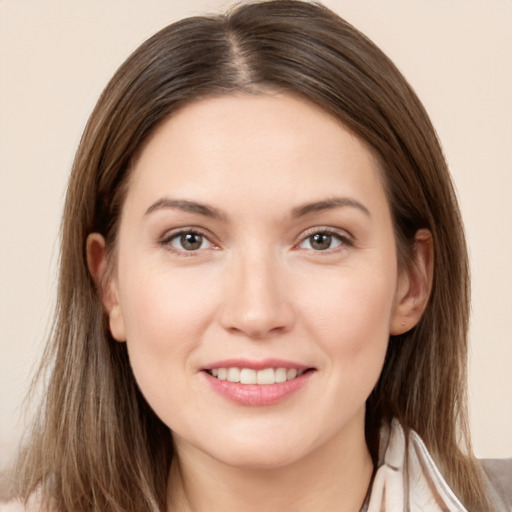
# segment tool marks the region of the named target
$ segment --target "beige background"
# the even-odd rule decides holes
[[[68,171],[85,121],[104,85],[122,60],[144,39],[176,18],[229,6],[228,0],[0,0],[0,409],[0,465],[4,465],[13,454],[23,423],[21,404],[33,365],[40,354],[55,290],[58,226]],[[325,2],[367,34],[390,55],[415,88],[430,113],[442,140],[456,183],[467,228],[473,268],[473,290],[472,353],[470,371],[471,420],[476,451],[479,456],[512,456],[512,337],[508,324],[512,315],[512,0],[331,0]]]

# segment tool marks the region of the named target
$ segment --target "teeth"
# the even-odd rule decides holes
[[[231,382],[240,382],[241,376],[240,377],[241,372],[239,368],[233,367],[235,368],[228,368],[227,371],[227,380]]]
[[[288,380],[292,380],[297,377],[303,374],[304,370],[280,368],[268,368],[258,371],[253,369],[245,368],[229,367],[231,368],[216,368],[211,370],[212,376],[216,377],[220,380],[226,380],[233,383],[265,385],[284,382]]]
[[[297,375],[297,370],[295,369],[288,369],[287,372],[287,380],[289,380],[294,379]]]
[[[275,372],[273,368],[269,368],[267,369],[261,370],[257,372],[257,384],[274,384],[275,382]]]
[[[245,384],[256,384],[257,382],[257,374],[256,370],[244,368],[240,370],[240,383]]]
[[[287,372],[285,368],[277,368],[275,371],[275,382],[277,383],[281,383],[286,381],[287,380],[286,378]]]

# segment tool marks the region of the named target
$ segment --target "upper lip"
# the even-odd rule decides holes
[[[245,368],[257,370],[262,370],[268,368],[281,368],[303,370],[308,369],[312,367],[303,364],[288,360],[270,358],[261,360],[239,359],[229,359],[213,362],[203,367],[203,370],[209,370],[219,368],[231,368],[235,367],[240,368]]]

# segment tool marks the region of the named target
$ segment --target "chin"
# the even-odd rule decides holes
[[[266,435],[253,435],[249,432],[243,435],[226,434],[222,442],[209,444],[211,445],[201,447],[204,451],[217,460],[229,466],[247,469],[268,469],[285,467],[292,464],[306,455],[309,451],[308,446],[313,450],[313,443],[304,436],[294,436],[292,432],[282,432],[282,436],[278,434],[274,430]]]
[[[296,449],[275,451],[277,450],[268,449],[264,451],[260,449],[230,450],[221,454],[215,458],[221,462],[229,466],[242,469],[263,470],[283,468],[287,466],[291,465],[299,459],[301,454]]]

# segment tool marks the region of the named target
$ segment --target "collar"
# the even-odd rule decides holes
[[[411,431],[406,438],[404,430],[396,419],[389,425],[384,425],[381,430],[380,437],[380,458],[369,494],[361,512],[421,511],[426,512],[468,512],[447,484],[433,460],[423,442],[415,432]]]

